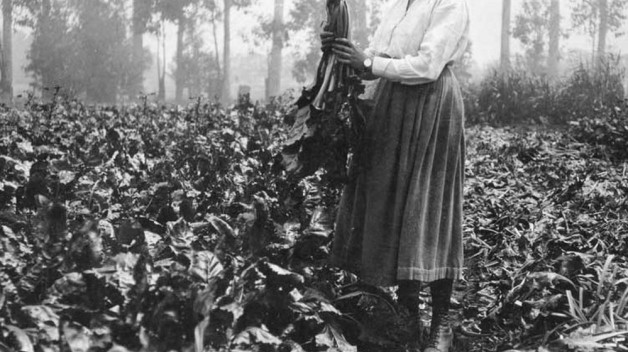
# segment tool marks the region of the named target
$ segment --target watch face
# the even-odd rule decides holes
[[[370,68],[372,64],[372,60],[369,58],[368,58],[364,60],[364,66],[368,68]]]

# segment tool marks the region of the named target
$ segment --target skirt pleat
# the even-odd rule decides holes
[[[428,282],[445,278],[460,279],[463,261],[462,230],[462,211],[465,151],[464,130],[464,109],[459,85],[448,66],[437,81],[427,84],[410,86],[383,80],[379,83],[372,111],[368,114],[365,135],[365,144],[360,158],[351,167],[358,169],[357,176],[344,188],[338,210],[330,263],[358,274],[363,281],[374,285],[387,286],[394,285],[400,280],[415,280]]]

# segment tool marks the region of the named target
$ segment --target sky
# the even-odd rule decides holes
[[[489,65],[499,59],[500,52],[502,0],[468,0],[471,22],[470,36],[473,43],[473,58],[481,65]],[[562,38],[561,48],[563,53],[575,50],[591,51],[591,41],[589,37],[585,35],[569,29],[571,25],[570,16],[570,0],[561,0],[561,13],[563,30],[568,34],[568,38]],[[608,36],[609,51],[627,53],[628,51],[628,36],[624,36],[617,38],[613,35]],[[521,9],[522,0],[512,0],[512,20],[514,24],[514,18]],[[512,40],[513,51],[519,51],[521,48],[517,40]],[[628,32],[628,23],[625,23],[622,32]]]
[[[467,0],[469,5],[471,25],[470,36],[473,43],[473,58],[481,65],[490,64],[499,58],[502,0]],[[257,4],[250,11],[254,18],[238,12],[233,18],[239,25],[237,31],[242,37],[250,32],[256,24],[255,16],[265,16],[270,17],[272,13],[274,0],[257,0]],[[563,50],[577,49],[590,50],[590,40],[587,36],[568,30],[569,38],[563,38]],[[614,51],[628,52],[628,35],[617,38],[610,34],[609,38],[609,48]],[[570,26],[569,12],[570,0],[561,0],[561,9],[563,20],[563,25],[565,29]],[[512,0],[512,12],[513,22],[515,17],[520,10],[523,0]],[[251,47],[239,39],[235,39],[234,44],[237,50],[245,52]],[[285,0],[285,8],[286,16],[289,16],[289,12],[292,7],[294,0]],[[513,51],[520,50],[517,41],[512,40]],[[622,31],[628,33],[628,20]]]
[[[473,44],[472,58],[477,72],[482,72],[496,63],[499,57],[500,49],[500,39],[502,0],[467,0],[469,5],[471,22],[470,37]],[[252,0],[254,4],[245,11],[235,9],[232,13],[232,55],[246,56],[254,53],[265,55],[270,52],[270,44],[255,45],[251,34],[259,25],[260,18],[272,18],[274,0]],[[591,52],[591,39],[570,29],[569,10],[571,0],[561,0],[561,10],[563,18],[562,25],[569,37],[561,39],[561,48],[563,55],[576,50]],[[610,35],[608,39],[609,51],[624,53],[628,52],[628,35],[617,37]],[[176,29],[171,24],[168,29],[167,55],[170,60],[174,59],[176,44]],[[306,43],[306,37],[293,37],[292,45],[286,48],[284,53],[289,56],[296,56],[303,51],[303,46],[298,43]],[[523,0],[512,0],[513,7],[512,11],[513,23],[515,17],[520,10]],[[154,53],[156,49],[154,36],[146,35],[145,42],[148,48]],[[146,76],[146,84],[150,86],[156,86],[155,74],[148,72]],[[295,0],[285,0],[285,17],[288,18]],[[25,63],[25,55],[18,52],[15,61],[23,67]],[[511,44],[513,52],[522,51],[516,39],[512,39]],[[628,34],[628,20],[621,31]],[[300,85],[295,82],[289,82],[286,84],[294,88]],[[169,89],[174,85],[170,82]],[[218,38],[223,38],[220,32]],[[265,71],[266,67],[259,69]],[[168,67],[173,66],[168,62]],[[208,43],[210,38],[208,33]]]
[[[501,33],[502,0],[467,0],[469,5],[471,26],[470,31],[470,36],[473,46],[472,59],[474,63],[474,71],[477,79],[486,70],[494,66],[499,58]],[[254,5],[245,11],[235,11],[232,15],[234,25],[232,43],[232,50],[234,54],[245,55],[251,52],[268,54],[271,45],[253,46],[250,33],[258,26],[259,18],[271,18],[273,14],[273,8],[274,0],[254,0]],[[579,51],[587,53],[591,51],[591,41],[589,37],[569,29],[570,25],[570,6],[571,0],[561,0],[562,29],[569,35],[561,39],[561,48],[563,55],[567,56],[568,52]],[[628,36],[617,37],[609,35],[608,40],[609,50],[613,52],[628,52]],[[292,41],[292,45],[287,48],[285,53],[296,56],[303,51],[305,45],[299,46],[298,43],[306,43],[307,38],[303,37]],[[523,0],[512,0],[512,20],[514,25],[515,16],[521,11]],[[285,18],[289,18],[289,14],[295,0],[285,0]],[[511,46],[513,53],[521,52],[522,48],[516,39],[511,39]],[[563,68],[579,63],[563,61]],[[298,88],[299,84],[291,81],[290,88]],[[622,31],[628,33],[628,23],[626,23]],[[169,37],[174,40],[174,28],[170,28],[173,34]],[[174,42],[168,46],[174,50]],[[174,51],[168,56],[173,57]]]

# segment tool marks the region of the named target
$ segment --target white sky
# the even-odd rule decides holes
[[[473,58],[481,68],[493,63],[499,58],[502,0],[467,0],[469,4],[471,20],[470,36],[473,43]],[[233,11],[232,50],[234,54],[243,54],[253,51],[264,53],[269,50],[269,44],[265,47],[253,47],[251,41],[246,39],[257,25],[259,16],[264,16],[268,18],[272,17],[274,0],[253,0],[254,5],[245,12],[238,10]],[[570,25],[569,14],[569,0],[561,0],[561,9],[563,20],[563,30],[570,34],[568,38],[562,38],[561,49],[565,53],[575,49],[590,51],[591,43],[588,37],[567,29]],[[610,51],[623,53],[628,52],[628,36],[622,36],[617,38],[613,35],[609,35],[608,42]],[[519,11],[523,0],[513,0],[512,18],[513,24],[515,17]],[[285,0],[286,19],[295,0]],[[171,28],[170,42],[169,49],[174,50],[175,46],[174,28]],[[514,52],[521,50],[516,39],[512,39],[511,45]],[[294,47],[288,48],[288,52],[299,49],[298,44]],[[628,22],[622,31],[628,33]],[[298,43],[300,40],[295,40],[293,44]],[[174,51],[168,56],[173,57]]]
[[[502,0],[467,0],[470,8],[471,24],[470,36],[473,43],[472,59],[477,63],[477,68],[484,69],[495,63],[499,57],[500,45],[500,39]],[[250,34],[258,25],[260,16],[272,17],[274,0],[251,0],[254,4],[245,11],[233,9],[232,14],[232,55],[241,55],[254,52],[262,54],[269,53],[270,43],[266,43],[261,46],[253,45]],[[564,55],[575,49],[590,52],[592,43],[588,37],[569,30],[569,8],[570,0],[561,0],[561,10],[563,18],[562,26],[564,31],[568,33],[570,37],[561,39],[561,50]],[[610,34],[608,40],[610,52],[628,53],[628,21],[627,20],[622,31],[627,34],[618,38]],[[172,24],[168,28],[167,58],[172,61],[176,45],[176,30]],[[299,43],[305,43],[305,38],[293,38],[291,46],[285,50],[288,55],[299,51],[300,47]],[[146,35],[145,43],[154,53],[156,49],[154,36]],[[513,20],[519,11],[523,0],[513,0],[512,16]],[[285,0],[285,16],[287,19],[295,0]],[[521,50],[516,39],[512,39],[511,44],[514,53]],[[147,75],[147,83],[153,86],[154,74],[150,71]],[[219,26],[219,40],[222,41],[222,35],[221,26]],[[207,36],[208,45],[212,42],[208,31]],[[380,0],[365,0],[369,1],[382,1]],[[260,69],[266,71],[265,67]],[[167,67],[171,67],[170,62]]]
[[[475,49],[473,55],[479,63],[486,63],[499,58],[499,49],[501,22],[502,0],[467,0],[469,4],[471,20],[471,31],[470,35]],[[569,38],[563,39],[563,49],[579,48],[585,50],[590,50],[590,41],[586,36],[567,30]],[[243,34],[249,33],[256,24],[255,19],[237,12],[234,16],[234,22],[238,23],[238,33]],[[252,14],[270,16],[273,10],[273,0],[256,0],[257,4],[249,10]],[[628,51],[628,35],[617,38],[613,35],[609,35],[609,47],[616,51]],[[569,14],[569,0],[561,0],[561,7],[564,31],[570,25]],[[519,11],[523,0],[513,0],[512,21]],[[234,38],[234,47],[239,47],[244,51],[249,50],[247,46],[240,42],[239,38]],[[285,0],[286,6],[285,10],[287,16],[294,0]],[[628,22],[624,27],[623,32],[628,32]],[[514,50],[517,49],[516,40],[513,39]]]

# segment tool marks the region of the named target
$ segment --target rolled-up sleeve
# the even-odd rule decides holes
[[[405,84],[421,84],[435,81],[440,75],[446,64],[453,60],[457,54],[461,54],[465,49],[460,46],[466,46],[466,35],[469,24],[468,12],[466,1],[460,0],[442,0],[434,8],[429,25],[416,55],[407,55],[402,58],[392,58],[374,57],[372,70],[374,75]]]

